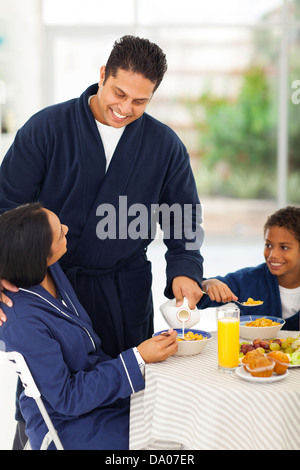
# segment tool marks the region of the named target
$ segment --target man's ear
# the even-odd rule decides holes
[[[101,66],[100,71],[99,88],[103,85],[103,84],[105,77],[105,66],[103,66],[105,65]]]

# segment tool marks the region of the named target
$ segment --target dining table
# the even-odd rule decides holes
[[[236,372],[226,373],[218,369],[217,333],[212,331],[212,337],[201,353],[193,356],[172,356],[162,362],[145,365],[145,389],[131,396],[130,415],[130,450],[173,450],[177,449],[200,450],[300,450],[300,366],[289,367],[286,374],[280,380],[259,382],[249,381]],[[296,338],[300,332],[281,330],[279,337],[284,338],[291,336]]]

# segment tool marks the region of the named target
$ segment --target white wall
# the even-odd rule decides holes
[[[0,157],[2,158],[17,129],[34,113],[41,108],[41,57],[43,42],[43,32],[41,20],[41,0],[26,0],[26,7],[24,7],[24,0],[0,0],[0,39],[2,36],[3,41],[0,45],[0,80],[4,81],[6,86],[6,103],[1,106],[2,114],[2,118],[8,127],[9,133],[3,135],[3,142],[0,151]]]

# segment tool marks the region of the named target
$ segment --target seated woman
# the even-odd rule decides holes
[[[6,292],[13,302],[5,323],[0,329],[0,338],[5,344],[6,350],[16,350],[24,356],[39,389],[46,407],[65,449],[70,450],[129,449],[129,402],[131,394],[143,389],[145,385],[139,362],[154,362],[164,360],[177,351],[176,331],[169,331],[170,335],[154,337],[112,359],[101,350],[100,340],[93,331],[89,317],[79,302],[71,286],[57,262],[66,251],[67,244],[66,237],[68,228],[61,223],[55,214],[35,203],[10,210],[0,216],[0,278],[5,279],[19,287],[19,292]],[[20,398],[21,411],[26,422],[26,433],[29,438],[32,449],[39,449],[47,429],[34,401],[23,393]],[[8,307],[3,304],[4,311],[8,313]]]
[[[229,302],[233,300],[247,301],[248,298],[263,301],[263,304],[252,308],[239,306],[242,315],[255,315],[283,317],[286,322],[283,328],[289,330],[299,330],[300,290],[300,208],[290,206],[277,211],[268,218],[264,227],[265,246],[264,251],[265,262],[255,267],[248,267],[226,275],[203,281],[202,287],[209,295],[203,296],[200,302],[200,309],[217,306],[219,302]]]

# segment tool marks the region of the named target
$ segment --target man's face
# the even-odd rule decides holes
[[[104,124],[112,127],[119,128],[129,124],[139,118],[144,112],[154,92],[155,84],[141,74],[123,70],[119,68],[116,77],[109,76],[104,85],[105,71],[105,66],[102,66],[100,72],[100,79],[98,92],[91,107],[95,119]]]

